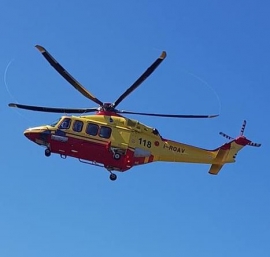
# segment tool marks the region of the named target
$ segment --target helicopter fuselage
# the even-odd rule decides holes
[[[216,149],[212,151],[176,142],[163,138],[156,129],[147,126],[135,120],[106,112],[101,111],[95,115],[83,116],[62,116],[56,124],[36,127],[27,129],[24,133],[27,138],[39,145],[46,147],[45,153],[47,157],[52,153],[60,154],[63,159],[68,156],[77,158],[83,162],[104,167],[110,171],[116,170],[124,172],[134,166],[150,163],[156,161],[179,162],[202,163],[213,163],[217,153]]]

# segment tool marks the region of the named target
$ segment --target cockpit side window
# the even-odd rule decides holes
[[[71,123],[71,119],[70,118],[66,118],[60,123],[59,128],[60,129],[69,129]]]
[[[87,126],[86,131],[86,133],[92,136],[96,136],[98,134],[99,126],[95,124],[91,123],[90,122]]]
[[[75,121],[73,125],[73,131],[77,132],[81,132],[83,127],[83,122],[78,120],[75,120]]]
[[[111,134],[111,130],[112,131],[110,127],[101,126],[99,133],[99,136],[103,138],[107,138],[106,139],[110,138]]]

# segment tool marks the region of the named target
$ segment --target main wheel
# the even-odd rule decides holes
[[[51,154],[51,152],[49,148],[48,147],[45,151],[45,156],[49,157]]]
[[[113,157],[114,157],[115,160],[119,160],[121,157],[121,156],[119,153],[115,153]]]
[[[110,180],[115,181],[117,179],[117,175],[113,173],[111,173],[110,176]]]

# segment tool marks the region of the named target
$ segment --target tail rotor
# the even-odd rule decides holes
[[[244,138],[246,139],[244,135],[244,133],[246,125],[246,120],[244,120],[241,128],[240,134],[238,138]],[[255,147],[259,147],[262,145],[259,143],[255,143],[248,140],[249,142],[248,141],[247,145]],[[238,140],[222,132],[219,133],[219,134],[224,137],[230,140]]]

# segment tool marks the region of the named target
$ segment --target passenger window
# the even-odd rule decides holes
[[[103,138],[108,138],[106,139],[110,138],[111,134],[111,128],[109,127],[101,126],[99,134],[99,136]]]
[[[83,122],[78,120],[76,120],[73,125],[73,131],[77,132],[81,132],[83,127]]]
[[[99,126],[95,124],[89,123],[86,130],[86,133],[93,136],[96,136],[98,133]]]
[[[60,129],[68,129],[69,128],[71,123],[71,119],[70,118],[66,118],[60,123],[59,128]]]

